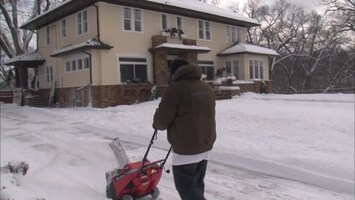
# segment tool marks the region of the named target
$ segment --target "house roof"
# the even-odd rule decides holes
[[[218,56],[223,56],[232,54],[249,53],[261,54],[265,55],[269,55],[278,56],[279,54],[274,50],[258,46],[250,44],[239,43],[220,51],[222,52],[218,53]]]
[[[182,52],[190,52],[203,53],[207,53],[211,51],[211,49],[207,47],[191,45],[177,44],[168,43],[164,43],[150,49],[153,51],[156,50],[160,50],[168,52],[170,54],[179,54]]]
[[[33,51],[35,52],[30,52],[16,56],[4,62],[5,65],[15,65],[19,63],[29,63],[34,64],[36,65],[41,64],[45,61],[37,51]]]
[[[91,39],[77,44],[76,44],[65,47],[54,51],[53,54],[50,55],[53,57],[58,57],[64,55],[69,54],[73,52],[81,51],[91,49],[110,49],[113,47],[109,45],[95,39]]]
[[[255,19],[253,19],[234,12],[231,10],[212,5],[207,3],[203,3],[202,1],[190,0],[146,0],[148,1],[157,3],[162,5],[169,6],[182,9],[190,10],[189,12],[193,11],[199,13],[201,13],[201,16],[207,17],[209,18],[209,20],[214,21],[218,20],[216,16],[220,18],[230,19],[238,22],[245,25],[248,23],[250,24],[247,26],[258,26],[261,24]],[[209,16],[214,17],[212,18],[208,17]]]
[[[101,1],[114,4],[130,6],[144,9],[173,14],[212,21],[244,27],[258,26],[260,25],[257,20],[249,18],[233,12],[233,11],[222,8],[198,1],[186,0],[142,0],[138,1],[126,0],[67,0],[58,6],[31,19],[24,23],[21,27],[26,29],[35,30],[54,22],[62,18],[75,13],[85,8],[90,6],[99,1]]]

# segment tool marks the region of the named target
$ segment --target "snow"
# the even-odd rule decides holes
[[[156,48],[154,49],[163,48],[174,48],[179,49],[192,50],[196,50],[211,51],[211,49],[207,47],[198,46],[192,45],[174,44],[170,43],[164,43],[159,45],[153,48]]]
[[[245,93],[230,100],[216,101],[217,139],[208,166],[206,178],[206,199],[277,200],[297,200],[301,199],[314,200],[354,200],[354,94],[327,94],[287,95]],[[1,167],[8,163],[24,161],[30,166],[27,175],[11,174],[1,169],[1,199],[30,200],[74,200],[78,199],[105,200],[105,172],[114,169],[117,165],[114,154],[108,146],[113,137],[119,137],[130,160],[139,161],[143,156],[153,132],[151,125],[154,112],[159,103],[160,99],[153,101],[132,105],[127,105],[101,109],[97,108],[44,108],[20,107],[13,104],[1,104]],[[175,189],[172,174],[164,173],[159,186],[161,191],[160,200],[176,200],[180,199]],[[169,147],[166,138],[166,132],[160,132],[148,157],[151,161],[163,158]],[[165,166],[171,170],[171,157]]]
[[[212,5],[199,1],[183,0],[146,0],[153,2],[172,6],[191,10],[199,12],[203,12],[208,14],[212,14],[218,16],[229,18],[235,20],[237,20],[247,22],[254,24],[259,25],[259,22],[256,20],[236,13],[231,10]]]
[[[202,12],[232,19],[251,23],[259,26],[259,22],[257,20],[235,13],[228,9],[226,9],[197,1],[185,0],[145,0],[152,2],[166,5],[175,6],[173,7],[188,9],[193,11]],[[29,24],[34,22],[41,17],[50,13],[55,10],[59,9],[66,4],[67,4],[73,1],[74,0],[68,0],[50,10],[47,11],[29,20],[22,25],[22,27],[27,26]]]
[[[50,56],[55,56],[71,51],[76,50],[82,48],[90,48],[88,47],[97,48],[105,48],[107,49],[112,48],[111,46],[95,39],[89,39],[89,40],[76,44],[65,47],[57,50],[53,51],[53,54]]]
[[[219,53],[219,55],[223,55],[239,53],[246,53],[244,52],[253,53],[269,55],[273,55],[275,56],[280,55],[274,50],[250,44],[239,43],[235,45],[226,49]]]
[[[18,61],[44,61],[44,60],[41,55],[38,52],[34,51],[36,52],[31,52],[27,53],[17,56],[14,57],[4,62],[4,64],[9,65]]]

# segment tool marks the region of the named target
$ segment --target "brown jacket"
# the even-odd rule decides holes
[[[159,130],[163,130],[167,129],[169,143],[173,146],[173,152],[184,155],[189,155],[201,153],[212,149],[216,138],[215,107],[215,98],[213,90],[209,85],[200,79],[202,72],[201,67],[194,65],[187,65],[185,66],[181,66],[175,73],[173,81],[167,89],[154,115],[153,127]]]

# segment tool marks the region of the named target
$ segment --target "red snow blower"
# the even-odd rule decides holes
[[[149,144],[142,161],[135,162],[129,163],[128,157],[126,155],[122,146],[117,138],[114,139],[111,147],[114,152],[119,165],[123,166],[122,168],[118,168],[106,173],[106,179],[107,183],[106,190],[106,194],[107,198],[114,200],[134,200],[134,199],[149,195],[154,199],[157,199],[160,193],[160,192],[157,186],[160,180],[164,166],[172,148],[170,148],[165,158],[154,162],[150,162],[147,158],[150,149],[154,142],[157,138],[157,130],[155,130]],[[167,170],[165,172],[169,173],[171,171]]]

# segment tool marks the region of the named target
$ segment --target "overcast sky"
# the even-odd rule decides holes
[[[310,9],[316,9],[321,0],[285,0],[294,4],[298,4]],[[231,3],[232,2],[239,2],[239,6],[242,7],[243,3],[248,1],[246,0],[221,0],[222,4],[223,5],[227,5]],[[261,4],[267,4],[271,5],[273,3],[277,1],[278,0],[261,0]]]

